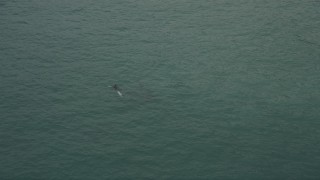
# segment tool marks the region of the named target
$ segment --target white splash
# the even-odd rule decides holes
[[[117,91],[118,94],[121,98],[123,96],[121,92],[119,91]]]

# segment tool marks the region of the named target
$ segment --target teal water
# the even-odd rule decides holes
[[[34,0],[0,0],[0,179],[138,179],[145,178],[186,179],[320,179],[320,2],[315,0],[271,0],[267,1],[237,0],[196,1],[188,0],[109,0],[105,1],[67,0],[46,1]],[[109,86],[117,83],[122,90],[123,97],[119,97]]]

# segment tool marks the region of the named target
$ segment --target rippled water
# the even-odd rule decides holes
[[[200,1],[184,0],[111,0],[103,1],[67,0],[48,1],[32,0],[26,1],[0,0],[0,147],[0,179],[69,179],[160,178],[179,179],[183,178],[228,179],[319,179],[320,157],[320,70],[320,2],[315,0],[277,0],[263,1],[235,0]],[[109,86],[117,83],[122,90],[122,98]]]

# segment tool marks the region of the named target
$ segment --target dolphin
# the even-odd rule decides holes
[[[120,93],[120,89],[117,84],[114,84],[112,87],[118,94],[121,98],[123,96],[121,92]]]

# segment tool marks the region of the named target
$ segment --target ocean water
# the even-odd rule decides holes
[[[95,1],[81,0],[58,0],[52,1],[30,0],[0,0],[0,179],[149,179],[320,179],[320,0],[271,0],[267,1],[245,0],[99,0]],[[124,97],[121,97],[111,87],[117,83]]]

